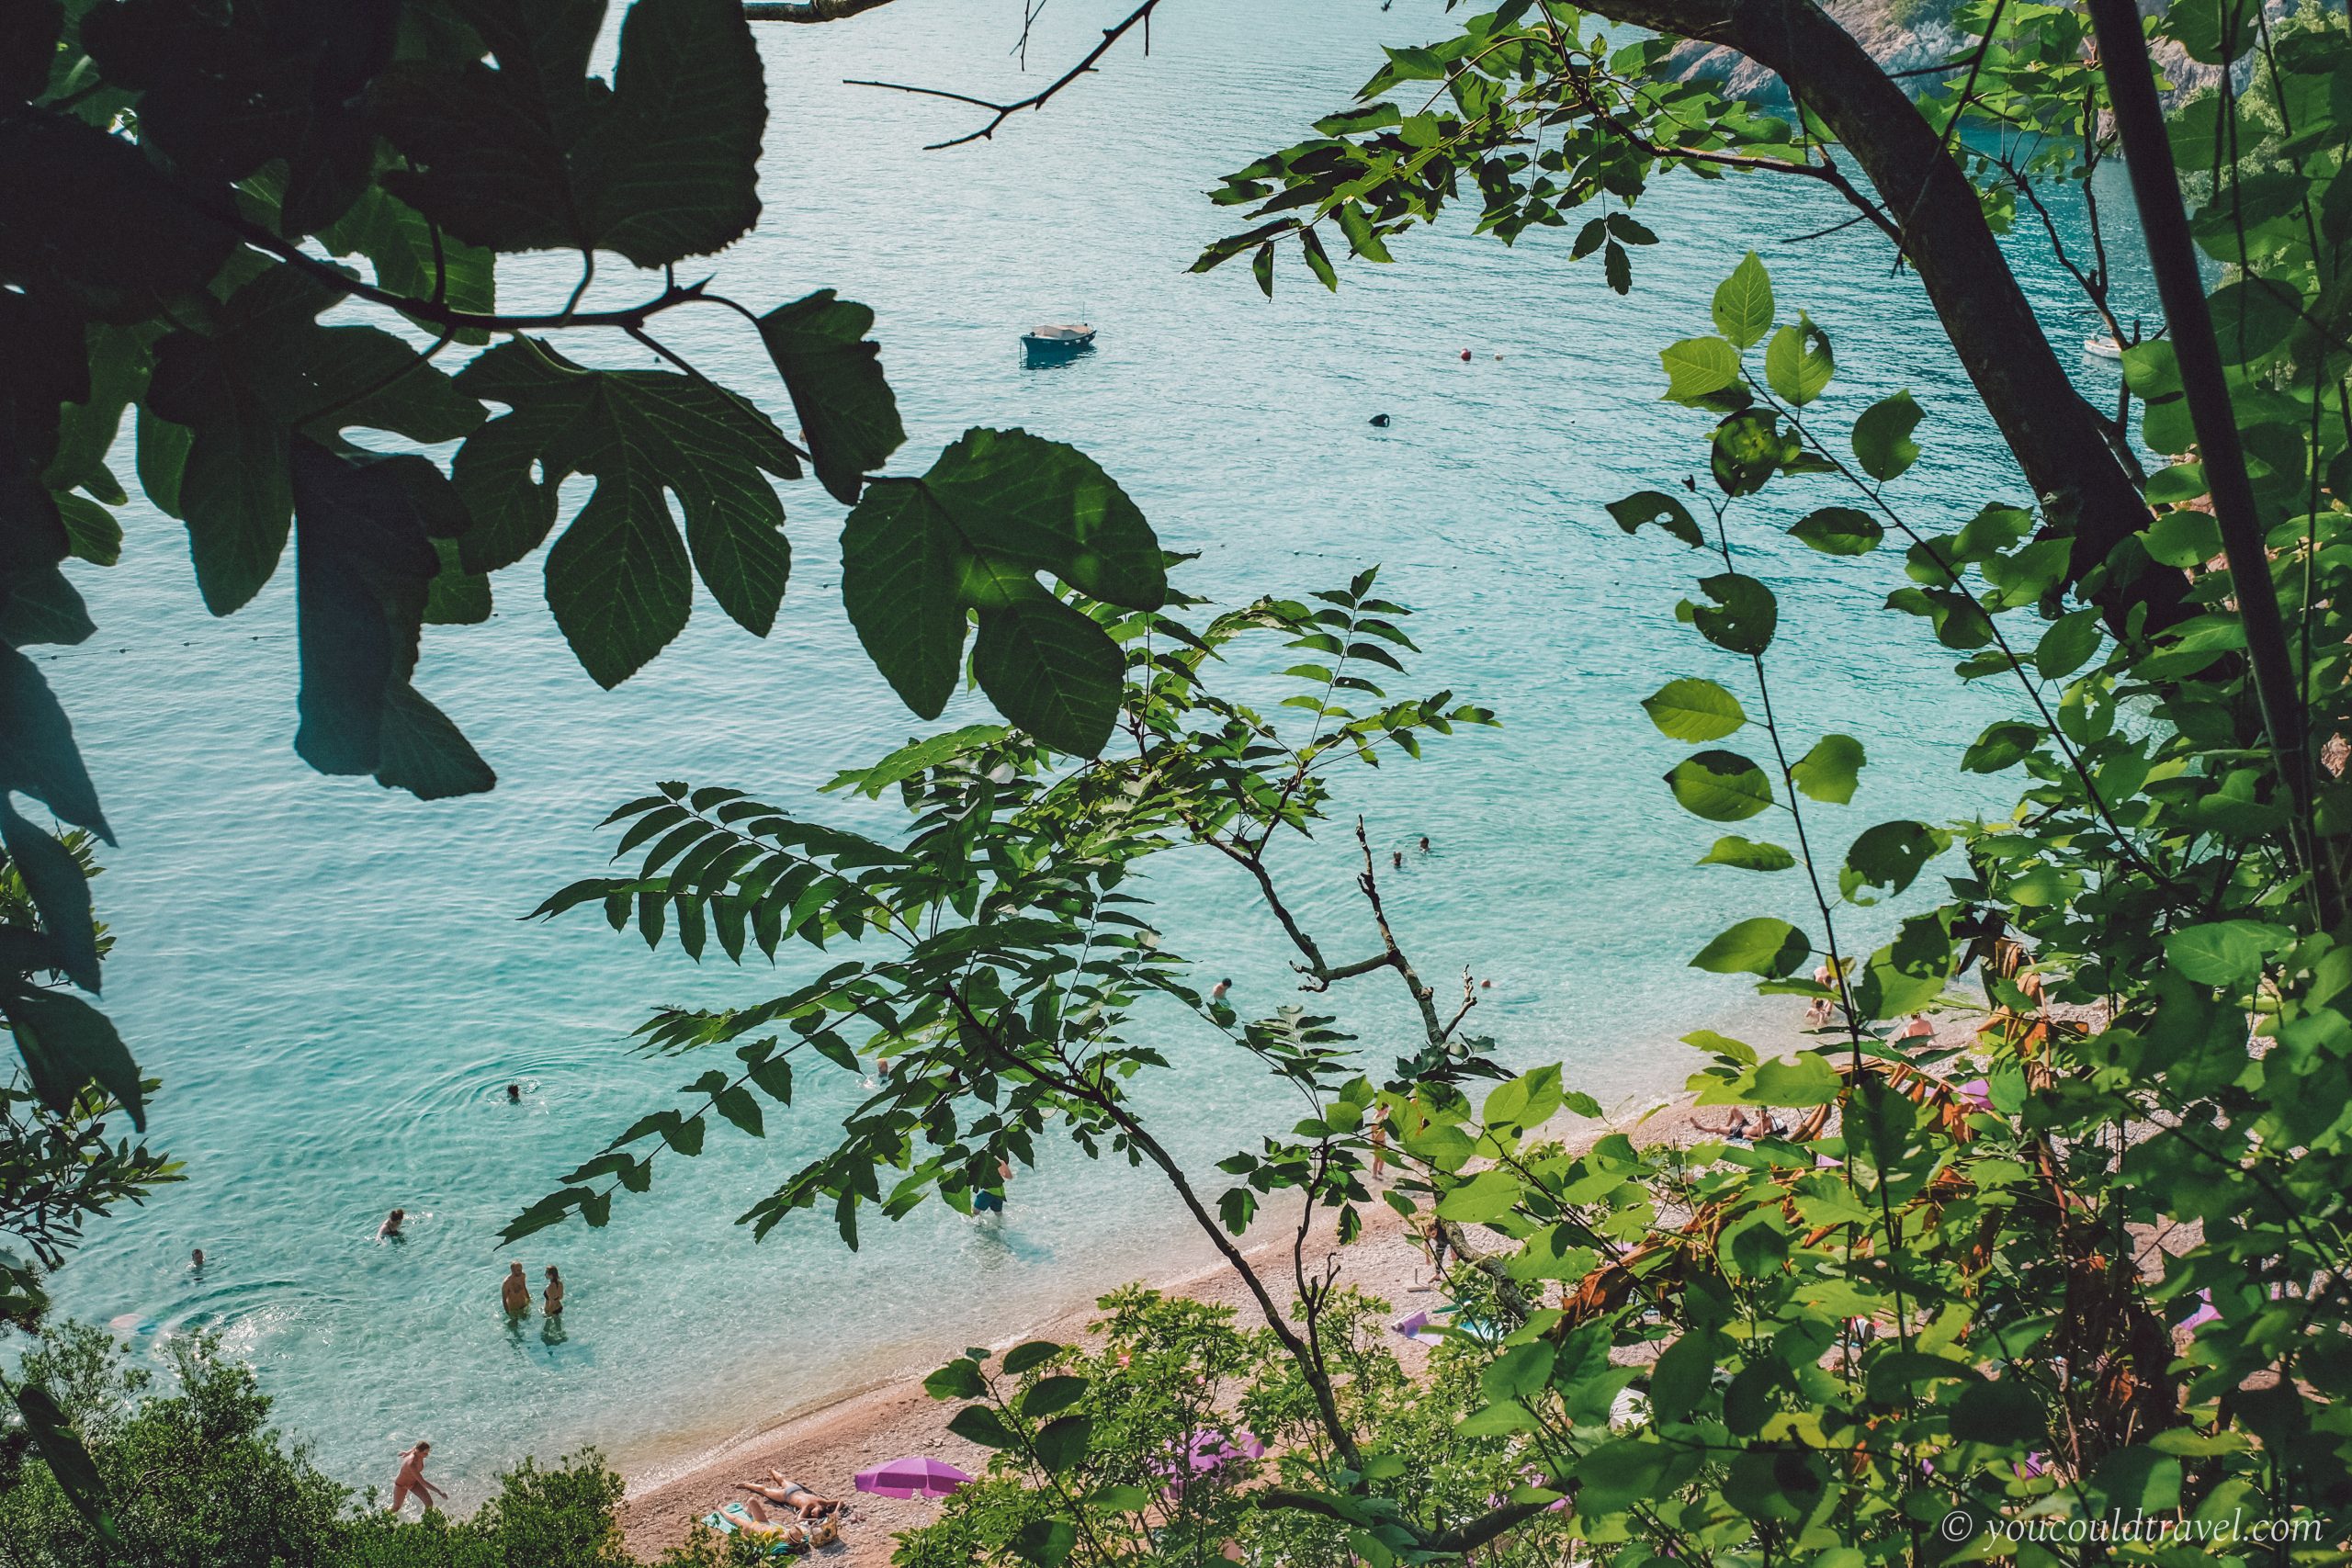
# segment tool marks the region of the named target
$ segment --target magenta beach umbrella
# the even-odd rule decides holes
[[[893,1497],[945,1496],[975,1479],[951,1463],[931,1457],[905,1457],[857,1473],[854,1481],[857,1490]]]

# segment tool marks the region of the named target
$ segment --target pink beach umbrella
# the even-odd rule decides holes
[[[949,1462],[928,1457],[905,1457],[855,1474],[854,1484],[857,1490],[893,1497],[945,1496],[975,1479]]]

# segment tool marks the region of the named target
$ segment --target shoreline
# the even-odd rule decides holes
[[[789,1410],[677,1460],[628,1472],[621,1521],[629,1551],[649,1558],[684,1540],[691,1522],[739,1494],[734,1482],[775,1468],[823,1495],[842,1497],[852,1505],[838,1544],[816,1554],[839,1568],[885,1568],[898,1533],[937,1518],[937,1501],[891,1499],[853,1492],[852,1478],[857,1471],[906,1455],[935,1457],[978,1475],[989,1451],[945,1431],[949,1405],[932,1399],[922,1387],[923,1371],[881,1378],[798,1410]],[[1426,1270],[1425,1257],[1393,1209],[1375,1203],[1364,1209],[1363,1234],[1344,1249],[1337,1248],[1329,1220],[1318,1220],[1311,1247],[1340,1256],[1343,1280],[1404,1312],[1414,1296],[1433,1293],[1434,1286],[1414,1283]],[[1615,1130],[1647,1145],[1689,1134],[1694,1096],[1683,1091],[1649,1096],[1597,1123],[1566,1116],[1565,1140],[1581,1147]],[[1238,1273],[1222,1258],[1182,1274],[1145,1281],[1164,1294],[1233,1306],[1245,1327],[1263,1319]],[[1274,1273],[1266,1265],[1283,1259],[1292,1243],[1280,1210],[1264,1215],[1252,1231],[1272,1238],[1243,1241],[1240,1248],[1284,1309],[1295,1299],[1285,1270]],[[1100,1309],[1091,1294],[989,1348],[996,1351],[1034,1337],[1081,1342]],[[1428,1352],[1413,1340],[1396,1347],[1408,1371],[1417,1371]],[[934,1358],[944,1363],[965,1347],[942,1340]]]

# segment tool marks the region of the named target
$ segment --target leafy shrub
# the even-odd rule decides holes
[[[417,1520],[393,1518],[378,1505],[372,1490],[362,1498],[320,1472],[306,1449],[269,1424],[270,1403],[248,1367],[223,1355],[214,1336],[192,1335],[166,1345],[175,1393],[159,1393],[153,1374],[129,1361],[107,1333],[71,1322],[47,1327],[23,1359],[25,1377],[44,1382],[77,1427],[107,1488],[120,1544],[110,1546],[87,1527],[45,1463],[15,1447],[0,1477],[0,1561],[12,1568],[637,1568],[623,1546],[617,1517],[623,1483],[592,1450],[544,1469],[529,1459],[500,1478],[500,1490],[469,1519],[452,1520],[436,1510]],[[730,1561],[723,1540],[702,1532],[662,1560],[665,1568],[718,1568]]]

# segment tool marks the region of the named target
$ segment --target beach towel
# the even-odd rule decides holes
[[[751,1538],[771,1540],[768,1556],[780,1557],[795,1555],[809,1549],[808,1532],[798,1530],[793,1521],[755,1519],[741,1502],[729,1502],[714,1512],[704,1517],[703,1523],[722,1535],[741,1533]],[[787,1530],[793,1531],[793,1539],[786,1539]]]

